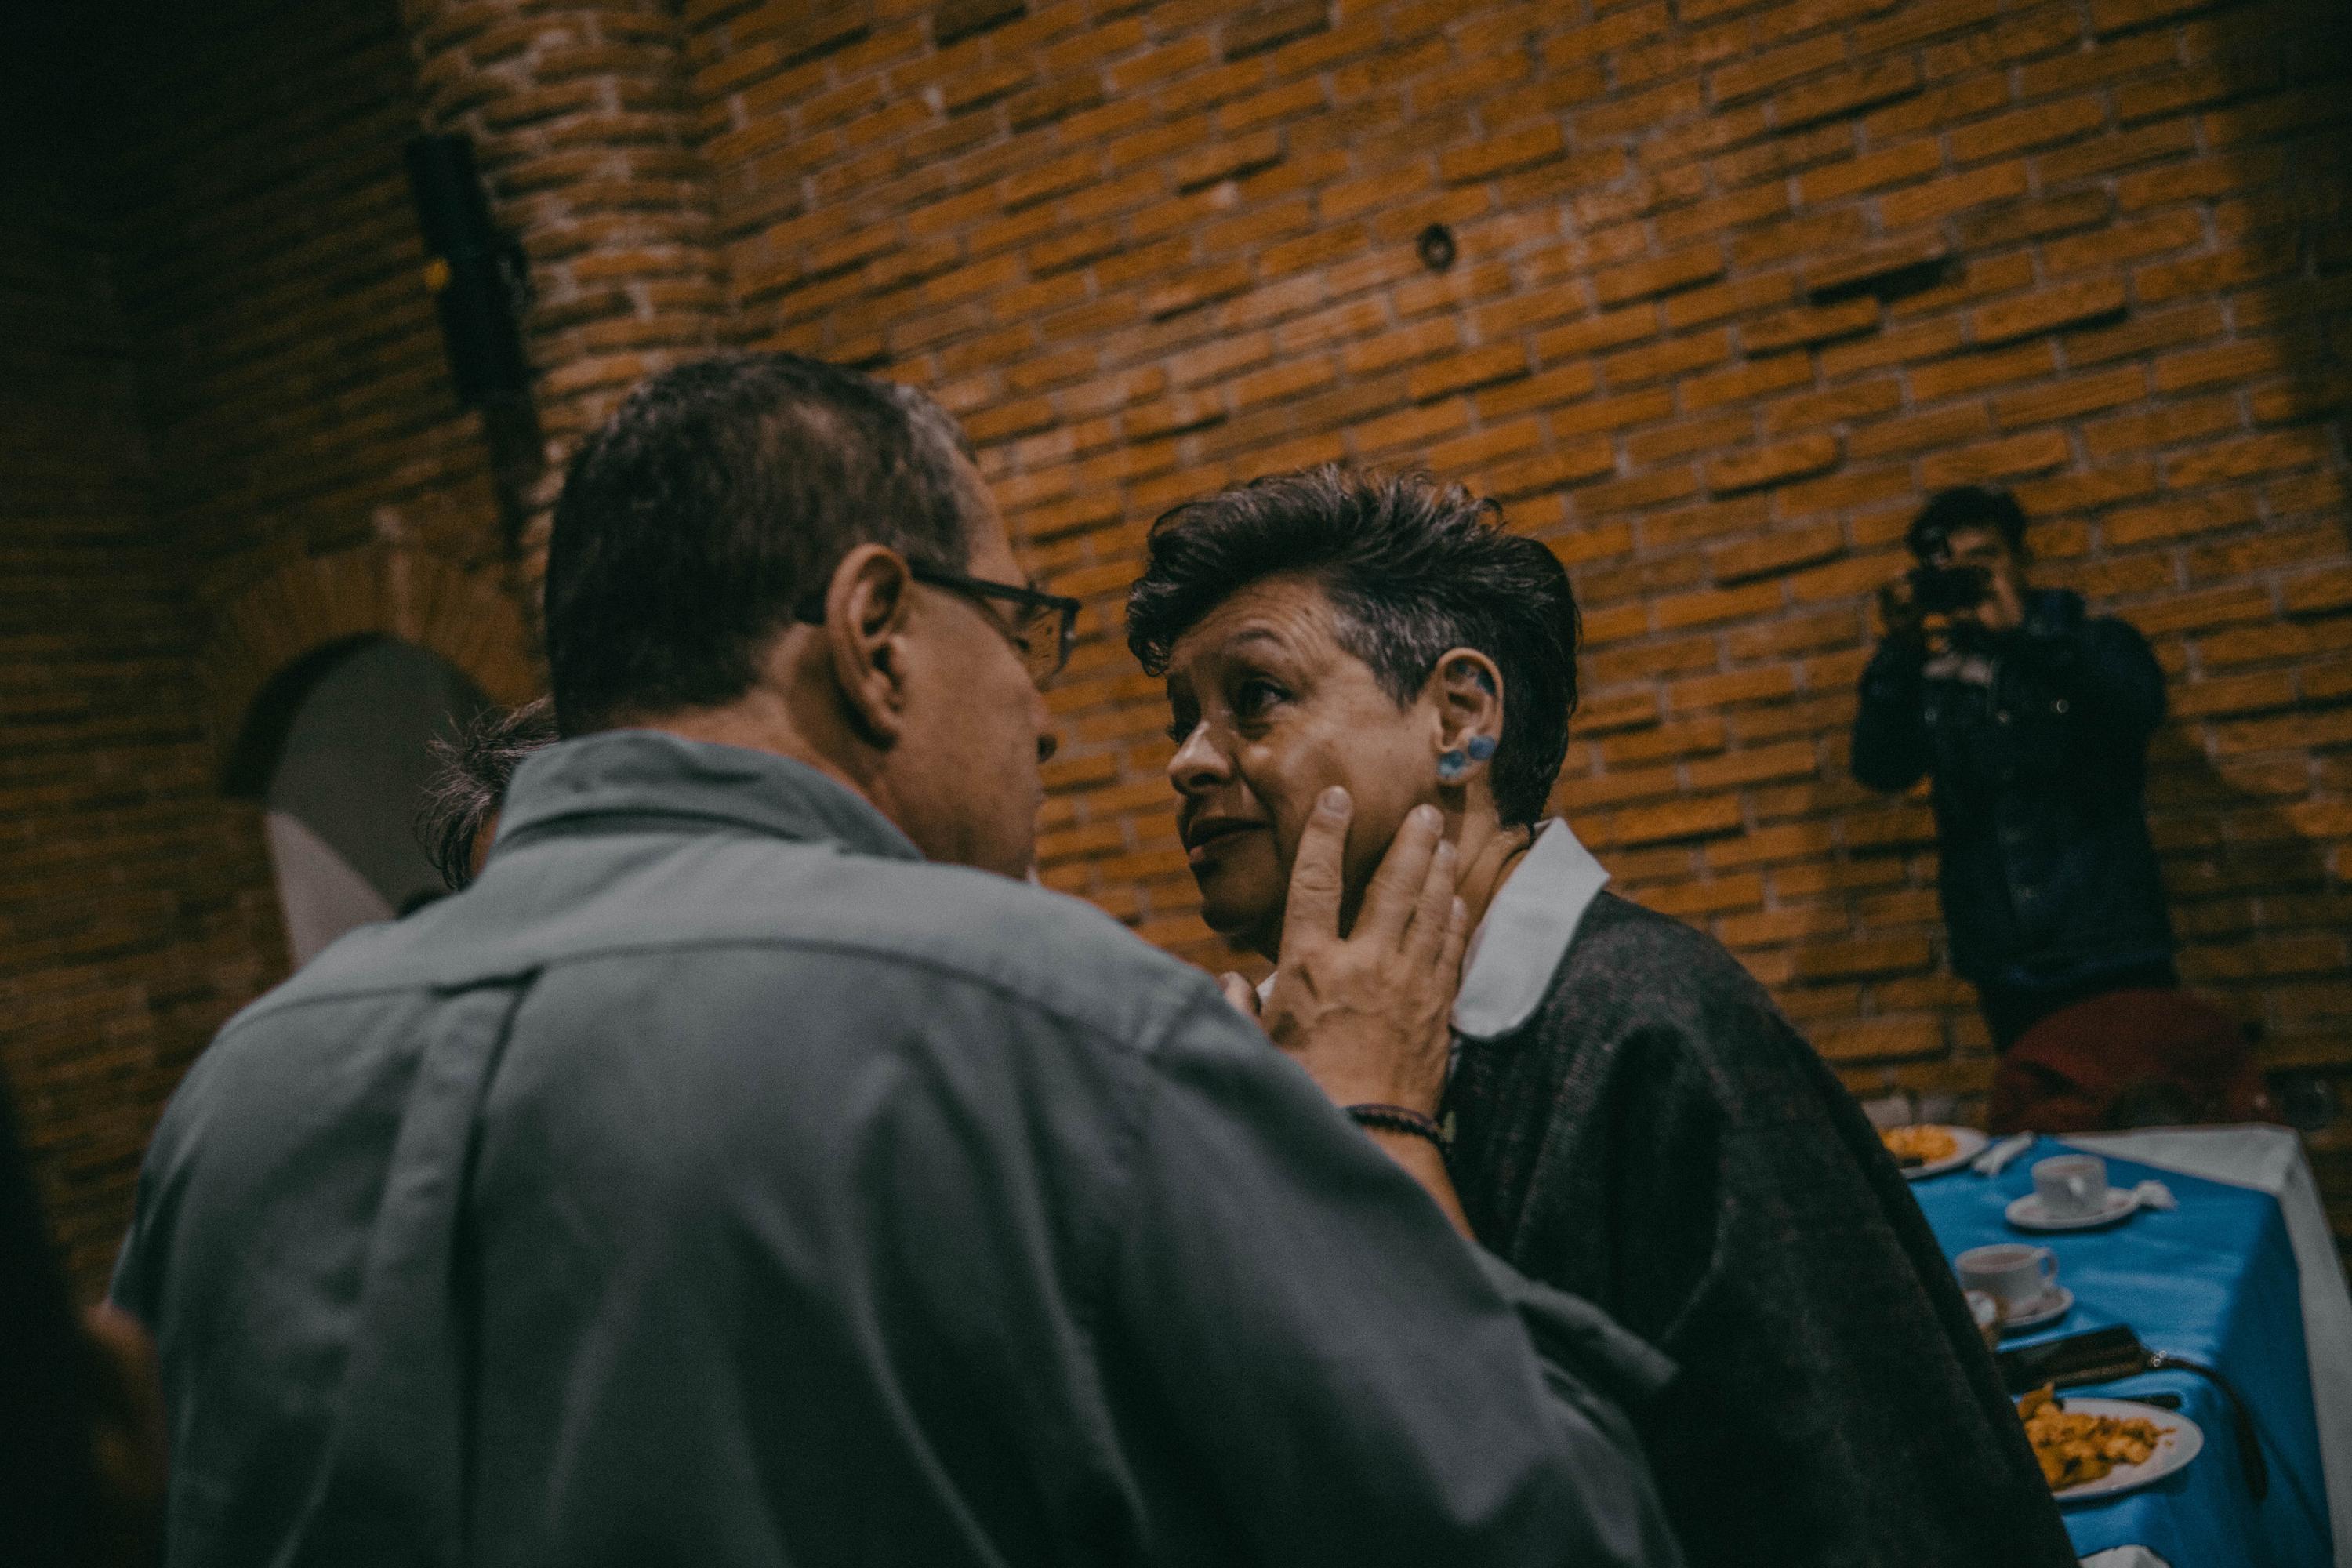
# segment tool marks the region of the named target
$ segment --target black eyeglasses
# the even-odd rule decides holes
[[[1083,606],[1080,600],[1020,585],[973,577],[919,562],[909,562],[908,573],[918,582],[981,601],[998,600],[1014,606],[1011,616],[991,616],[1002,633],[1022,656],[1033,679],[1041,686],[1059,674],[1066,666],[1075,640],[1075,624]],[[814,595],[793,606],[795,620],[820,625],[825,620],[823,595]]]
[[[1032,679],[1041,687],[1066,668],[1075,640],[1075,626],[1082,606],[1080,600],[1024,586],[976,578],[918,562],[909,563],[909,574],[918,582],[977,599],[1000,601],[1013,607],[1005,634],[1024,658]]]

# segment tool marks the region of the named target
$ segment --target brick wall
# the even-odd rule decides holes
[[[414,68],[394,0],[228,0],[200,7],[161,7],[117,43],[138,84],[108,136],[104,191],[157,479],[157,501],[204,601],[215,604],[292,564],[379,542],[395,543],[467,568],[496,568],[502,559],[495,499],[476,422],[454,400],[430,297],[420,285],[424,257],[402,165],[402,144],[421,127]]]
[[[107,1278],[149,1129],[181,1073],[227,1014],[284,973],[287,950],[257,810],[222,795],[222,767],[254,693],[288,664],[345,637],[392,633],[428,643],[503,698],[525,696],[531,683],[481,441],[449,390],[400,159],[418,124],[408,47],[392,0],[234,0],[219,6],[98,8],[10,33],[2,71],[9,159],[0,205],[0,1062],[15,1085],[75,1279],[89,1294]]]
[[[1979,1091],[1989,1065],[1968,994],[1944,972],[1925,806],[1857,790],[1843,756],[1872,587],[1899,567],[1895,537],[1924,490],[1968,478],[2012,482],[2037,514],[2045,574],[2139,624],[2173,672],[2176,715],[2158,739],[2154,811],[2192,977],[2263,1028],[2269,1063],[2351,1066],[2352,560],[2346,536],[2346,22],[2333,0],[2213,5],[2188,0],[229,0],[225,5],[79,13],[15,63],[68,89],[26,123],[84,163],[0,195],[10,472],[0,565],[2,1060],[20,1083],[84,1282],[100,1278],[147,1121],[213,1021],[278,972],[282,949],[250,816],[216,799],[217,763],[255,689],[304,651],[351,635],[414,636],[505,697],[530,679],[483,440],[446,385],[397,158],[419,123],[469,130],[541,287],[529,330],[553,455],[632,375],[719,338],[821,352],[930,386],[963,416],[1036,569],[1089,602],[1086,642],[1055,700],[1066,735],[1046,825],[1047,873],[1179,952],[1215,960],[1171,831],[1160,700],[1119,645],[1116,610],[1152,515],[1212,486],[1328,457],[1428,465],[1481,486],[1571,566],[1589,613],[1588,691],[1560,799],[1633,895],[1713,931],[1765,979],[1855,1085]],[[1413,239],[1447,224],[1459,258],[1432,271]],[[2323,1179],[2352,1199],[2341,1138],[2322,1143]]]
[[[213,1029],[281,963],[284,945],[253,814],[217,798],[193,679],[194,610],[155,521],[125,342],[96,237],[69,215],[56,180],[16,163],[0,171],[0,1067],[14,1084],[72,1269],[87,1289],[106,1278],[154,1111]]]
[[[2012,484],[2035,516],[2043,576],[2139,625],[2172,675],[2175,715],[2156,740],[2152,808],[2191,979],[2263,1029],[2268,1063],[2351,1063],[2352,563],[2346,539],[2347,22],[2327,2],[2217,6],[2183,0],[1265,1],[962,0],[817,5],[696,0],[688,60],[734,296],[748,339],[869,364],[937,390],[964,418],[1033,563],[1090,606],[1060,712],[1045,871],[1178,952],[1214,960],[1171,829],[1159,700],[1118,643],[1116,608],[1154,513],[1214,485],[1326,458],[1427,465],[1480,486],[1571,566],[1587,612],[1587,700],[1559,798],[1627,892],[1714,931],[1763,978],[1856,1086],[1980,1092],[1990,1065],[1969,993],[1945,968],[1925,800],[1874,798],[1847,776],[1845,731],[1868,642],[1868,593],[1900,568],[1899,532],[1926,490],[1969,479]],[[1433,222],[1452,226],[1459,259],[1433,273],[1412,242]]]

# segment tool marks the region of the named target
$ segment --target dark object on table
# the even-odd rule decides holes
[[[2005,1384],[2012,1394],[2021,1395],[2046,1384],[2058,1390],[2109,1382],[2151,1371],[2168,1370],[2190,1373],[2211,1381],[2228,1405],[2250,1497],[2258,1503],[2269,1495],[2268,1471],[2252,1416],[2234,1387],[2218,1371],[2171,1353],[2148,1350],[2128,1325],[2116,1325],[2036,1344],[1996,1352]]]
[[[1990,591],[1990,575],[1983,568],[1975,566],[1924,564],[1911,569],[1908,574],[1915,606],[1923,614],[1947,614],[1973,606],[1984,600]]]
[[[2231,1123],[2273,1119],[2274,1110],[2243,1032],[2233,1019],[2203,999],[2179,989],[2133,989],[2093,996],[2042,1020],[2025,1032],[1997,1066],[1987,1125],[1995,1135],[2029,1128],[2050,1132],[2114,1130],[2135,1126]]]
[[[2334,1085],[2321,1073],[2308,1069],[2288,1068],[2267,1074],[2265,1082],[2281,1121],[2305,1133],[2323,1131],[2333,1124],[2340,1109]]]

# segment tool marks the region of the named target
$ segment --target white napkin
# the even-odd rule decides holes
[[[2038,1135],[2031,1131],[2023,1131],[1995,1142],[1973,1162],[1972,1167],[1978,1173],[1988,1176],[1996,1175],[2017,1157],[2033,1145]]]
[[[2138,1184],[2131,1192],[2139,1208],[2166,1211],[2175,1210],[2179,1207],[2176,1196],[2164,1183],[2150,1178]]]

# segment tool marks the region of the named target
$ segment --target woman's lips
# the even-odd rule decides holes
[[[1202,867],[1223,847],[1247,835],[1264,830],[1264,825],[1244,823],[1217,824],[1202,830],[1200,835],[1188,847],[1188,864],[1194,868]]]

